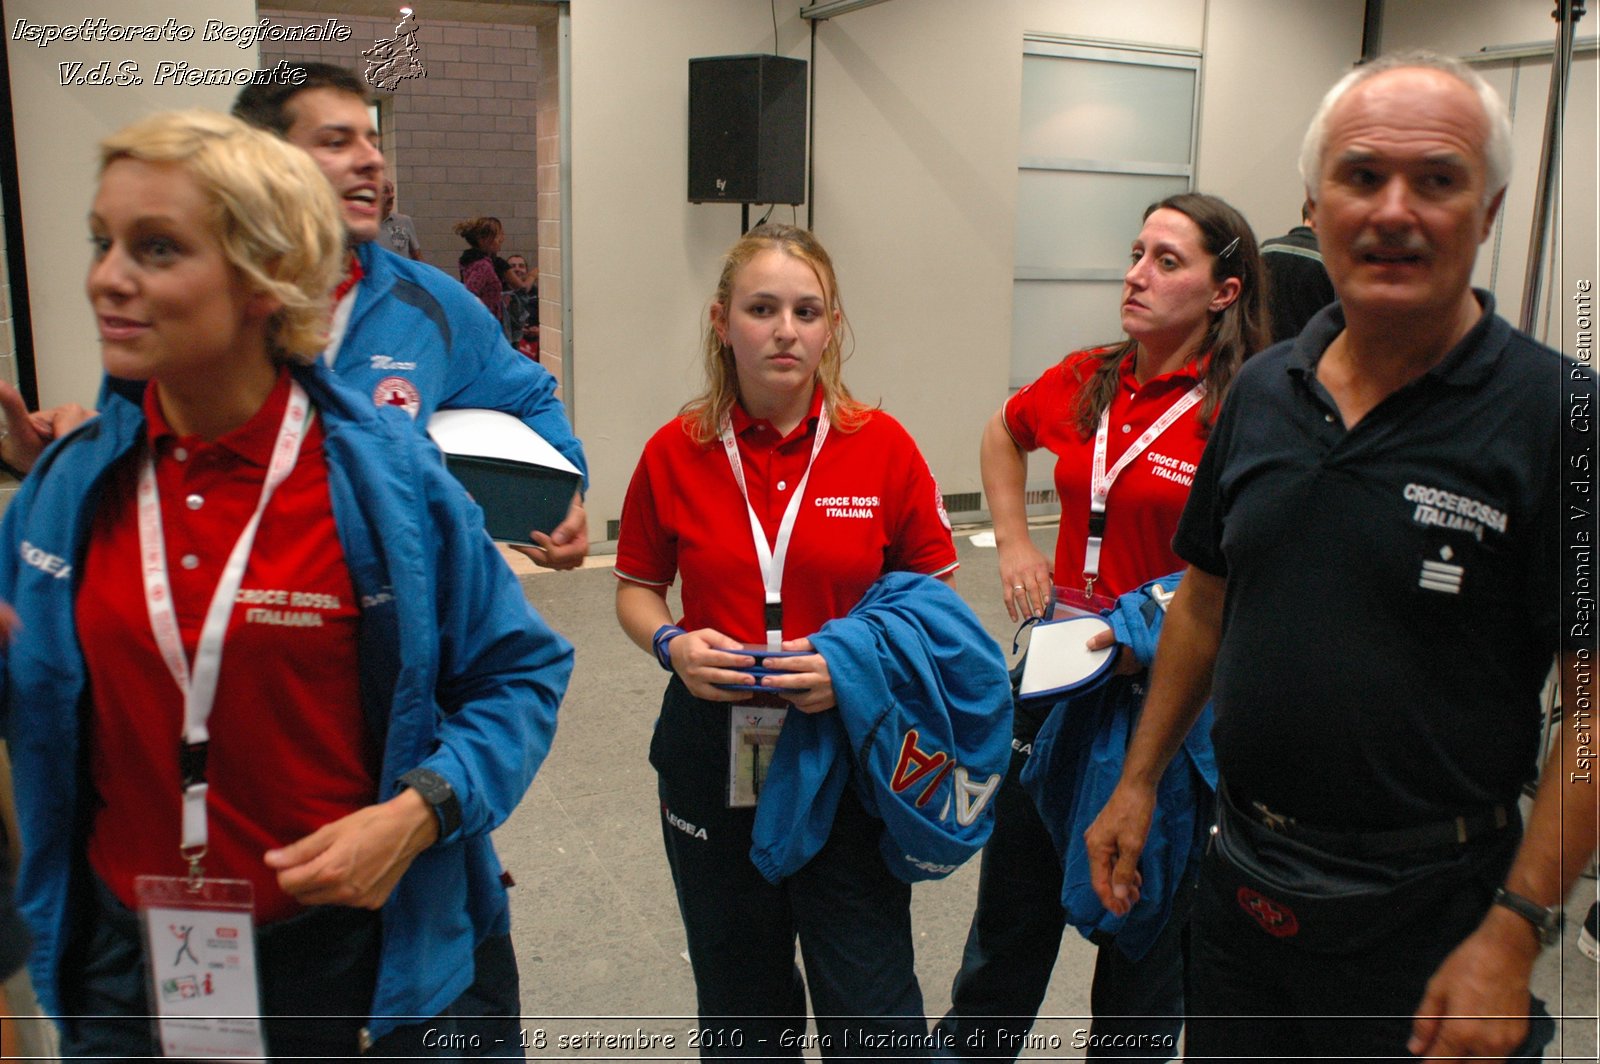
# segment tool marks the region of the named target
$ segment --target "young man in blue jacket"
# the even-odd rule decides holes
[[[375,404],[402,407],[422,426],[438,409],[483,408],[508,412],[528,424],[584,473],[587,487],[586,459],[557,396],[554,376],[510,347],[499,324],[455,279],[430,266],[398,256],[379,245],[385,163],[369,113],[366,87],[354,72],[330,64],[308,63],[287,66],[300,80],[246,86],[233,104],[235,115],[300,147],[317,163],[339,199],[351,252],[347,276],[337,291],[331,340],[323,356],[343,383],[371,396]],[[0,385],[0,402],[9,423],[9,435],[0,436],[0,462],[26,473],[50,439],[63,434],[89,415],[74,404],[29,416],[14,388]],[[532,531],[532,547],[518,548],[539,564],[559,570],[580,566],[588,550],[587,523],[580,490],[562,522],[549,533]]]
[[[324,357],[344,383],[371,395],[374,404],[400,406],[423,425],[436,409],[483,408],[508,412],[526,423],[586,474],[584,453],[555,394],[557,383],[550,373],[510,347],[498,322],[453,278],[432,267],[391,253],[376,241],[381,231],[385,162],[370,115],[367,89],[354,72],[327,63],[302,63],[289,66],[299,81],[245,86],[232,107],[235,116],[274,133],[309,153],[332,185],[340,203],[352,252],[348,274],[337,291],[332,336]],[[588,551],[587,525],[581,491],[575,495],[566,518],[549,534],[532,532],[534,547],[523,550],[536,562],[559,570],[578,566]]]

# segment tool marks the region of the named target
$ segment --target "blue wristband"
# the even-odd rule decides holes
[[[674,672],[669,649],[671,640],[678,636],[686,634],[684,629],[674,624],[664,624],[654,634],[652,638],[652,651],[663,669],[669,672]]]

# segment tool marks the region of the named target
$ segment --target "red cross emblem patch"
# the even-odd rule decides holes
[[[392,406],[404,409],[413,419],[418,416],[421,400],[420,393],[414,384],[404,377],[390,376],[381,380],[373,390],[373,400],[376,406]]]
[[[1268,934],[1280,938],[1293,936],[1299,932],[1298,920],[1292,909],[1246,886],[1240,886],[1235,897],[1241,909],[1249,916]]]

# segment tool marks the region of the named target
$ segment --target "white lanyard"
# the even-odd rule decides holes
[[[1095,441],[1091,482],[1089,526],[1085,552],[1084,573],[1086,592],[1092,595],[1097,575],[1106,517],[1106,505],[1112,485],[1123,470],[1132,462],[1144,454],[1153,442],[1185,413],[1203,398],[1205,386],[1203,381],[1197,383],[1166,410],[1121,456],[1108,472],[1106,468],[1106,456],[1109,431],[1110,405],[1101,414]]]
[[[777,650],[782,640],[782,578],[787,552],[813,464],[821,450],[830,426],[827,407],[824,403],[820,412],[814,443],[806,469],[781,519],[775,542],[769,547],[765,531],[759,518],[750,502],[741,459],[733,432],[731,416],[725,416],[720,427],[720,436],[735,479],[745,501],[765,590],[765,627],[769,648]]]
[[[356,281],[340,299],[335,306],[333,311],[328,342],[322,354],[323,361],[331,368],[336,360],[347,328],[360,287],[360,281]]]
[[[180,749],[183,801],[181,849],[195,876],[207,844],[205,754],[208,739],[207,722],[213,708],[226,630],[263,513],[273,493],[294,468],[311,411],[304,388],[293,381],[257,506],[231,551],[210,601],[195,652],[192,672],[187,661],[172,600],[153,453],[147,453],[137,489],[138,526],[145,595],[152,631],[163,658],[184,699],[184,734]]]

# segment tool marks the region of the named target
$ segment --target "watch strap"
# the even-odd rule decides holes
[[[402,774],[397,782],[416,791],[430,807],[439,821],[439,838],[443,840],[457,831],[461,827],[462,817],[459,801],[453,788],[443,776],[431,769],[419,767]]]
[[[1496,889],[1493,900],[1494,904],[1504,907],[1526,920],[1533,926],[1542,944],[1547,946],[1559,943],[1564,917],[1560,908],[1543,906],[1528,898],[1500,887]]]

